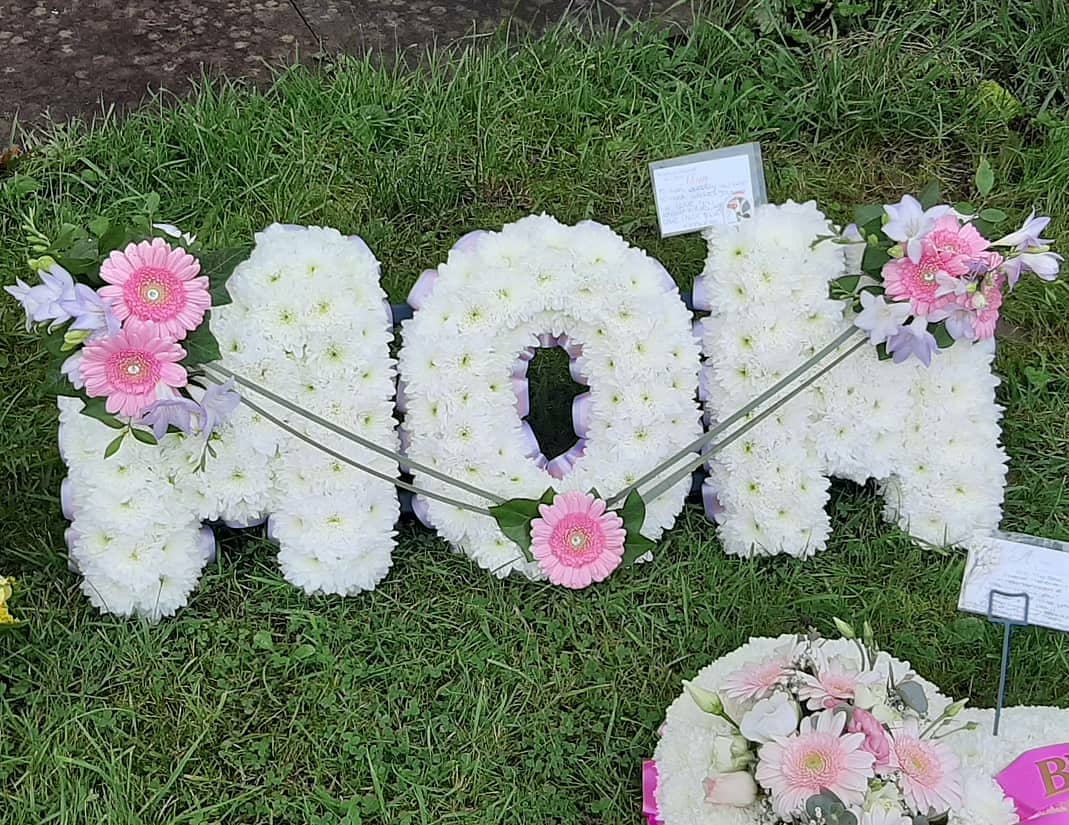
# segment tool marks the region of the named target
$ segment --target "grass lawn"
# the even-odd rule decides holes
[[[638,824],[640,759],[651,754],[664,709],[687,677],[748,638],[816,626],[831,632],[830,617],[868,618],[885,644],[950,693],[993,703],[998,673],[999,631],[955,609],[964,553],[921,549],[882,523],[874,490],[835,484],[831,504],[836,534],[815,561],[727,559],[697,505],[688,507],[650,565],[626,569],[586,593],[492,578],[418,525],[402,525],[392,573],[376,592],[352,599],[310,598],[281,581],[270,545],[256,532],[224,535],[221,553],[178,618],[153,626],[96,615],[65,564],[55,406],[36,389],[47,358],[7,297],[0,301],[0,570],[21,580],[14,611],[28,627],[0,637],[0,819],[6,825],[53,823],[587,823]],[[52,134],[18,169],[39,182],[38,192],[21,194],[0,180],[0,271],[6,284],[25,272],[20,214],[32,208],[41,229],[123,210],[123,198],[158,191],[162,216],[218,246],[244,241],[271,221],[329,225],[364,237],[383,262],[385,284],[394,301],[464,233],[544,210],[567,222],[598,218],[658,258],[686,285],[699,272],[705,249],[697,236],[659,240],[645,165],[651,160],[749,140],[763,142],[771,199],[814,199],[841,221],[860,200],[894,199],[938,176],[955,199],[972,196],[972,172],[982,155],[992,160],[1003,193],[994,205],[1023,216],[1033,204],[1055,217],[1052,234],[1069,247],[1069,19],[1062,3],[956,3],[793,37],[700,23],[692,33],[624,32],[591,40],[560,30],[539,41],[431,57],[417,72],[343,60],[318,72],[289,70],[265,93],[205,84],[188,100],[154,102],[125,120]],[[1032,280],[1010,299],[997,362],[1011,470],[1005,528],[1069,540],[1069,287]],[[1011,703],[1069,705],[1069,639],[1052,631],[1019,632],[1009,689]],[[565,382],[546,373],[532,382],[536,404]],[[559,358],[539,368],[564,372]]]

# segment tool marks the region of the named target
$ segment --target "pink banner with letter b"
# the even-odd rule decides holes
[[[1040,748],[1024,753],[996,777],[997,782],[1014,802],[1021,821],[1038,825],[1069,825],[1069,743]]]

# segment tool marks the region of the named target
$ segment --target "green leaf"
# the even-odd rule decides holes
[[[134,438],[138,441],[145,444],[154,445],[159,444],[153,433],[148,430],[137,428],[131,428],[131,432]]]
[[[274,647],[272,634],[266,630],[261,630],[254,633],[252,639],[253,646],[262,650],[270,650]]]
[[[490,508],[491,514],[504,534],[511,540],[519,546],[525,558],[529,562],[534,560],[530,551],[531,537],[531,523],[539,514],[539,505],[546,502],[546,496],[553,491],[548,491],[543,496],[541,501],[529,499],[513,499]]]
[[[126,434],[125,431],[114,438],[107,446],[104,453],[104,457],[105,459],[109,458],[119,450],[122,444]]]
[[[624,503],[618,512],[622,520],[625,529],[639,531],[644,524],[646,508],[644,501],[637,490],[633,489],[626,498]]]
[[[106,234],[111,226],[109,219],[105,217],[99,217],[90,221],[87,225],[91,234],[95,237],[99,238]]]
[[[982,220],[995,225],[999,224],[1005,221],[1008,217],[1007,213],[1001,210],[994,208],[988,208],[983,210],[979,214],[979,216]]]
[[[98,238],[98,254],[102,259],[115,250],[126,245],[130,240],[129,234],[124,226],[118,225],[112,225],[102,234]]]
[[[941,199],[941,188],[938,182],[933,180],[924,187],[919,194],[918,199],[922,207],[926,210],[938,204]]]
[[[209,278],[209,288],[213,306],[221,306],[231,302],[231,298],[226,288],[226,283],[238,264],[247,259],[251,251],[251,247],[247,246],[230,247],[206,253],[199,257],[202,273]]]
[[[940,348],[948,348],[954,344],[954,340],[947,329],[944,321],[929,325],[928,331],[932,334]]]
[[[994,173],[990,163],[986,157],[981,159],[975,175],[975,185],[978,192],[982,197],[986,197],[991,191],[995,183]]]
[[[38,190],[40,186],[39,182],[35,178],[20,174],[16,174],[7,181],[4,186],[5,190],[9,192],[16,197],[31,193]]]
[[[205,314],[204,320],[199,327],[188,335],[180,344],[185,349],[187,354],[182,363],[186,368],[209,362],[219,360],[221,356],[218,342],[212,333],[208,320],[211,312]]]
[[[113,415],[107,412],[106,407],[106,402],[104,398],[96,397],[92,398],[86,398],[81,413],[86,416],[97,420],[114,429],[126,429],[127,425],[119,420]]]
[[[621,560],[621,565],[626,566],[632,564],[639,558],[654,549],[656,543],[637,532],[628,531],[624,544],[624,549]]]
[[[973,205],[967,202],[958,202],[954,207],[956,211],[964,215],[973,215],[976,211]]]
[[[850,275],[835,279],[830,282],[830,295],[833,299],[842,300],[848,300],[854,296],[860,281],[860,275]]]
[[[891,259],[886,247],[879,245],[870,245],[865,247],[862,262],[862,269],[868,272],[878,272]]]
[[[157,192],[150,192],[145,197],[145,212],[150,216],[154,215],[157,211],[159,207],[161,198]]]
[[[892,354],[888,352],[885,343],[881,343],[876,346],[877,355],[879,360],[887,360],[891,358]]]
[[[895,692],[906,705],[918,713],[922,715],[926,714],[928,710],[928,702],[927,697],[923,688],[919,683],[911,680],[905,680],[896,685]]]
[[[885,211],[881,205],[864,205],[856,208],[854,214],[855,222],[859,228],[864,229],[867,225],[876,221],[881,221]],[[863,231],[866,236],[868,233]],[[877,228],[880,224],[876,224]]]
[[[57,260],[67,271],[76,276],[85,275],[94,270],[99,262],[99,253],[97,240],[88,238],[80,238],[72,243],[70,247],[57,256]]]

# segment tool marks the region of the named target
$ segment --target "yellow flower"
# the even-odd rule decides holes
[[[0,576],[0,625],[7,625],[16,624],[17,620],[9,613],[7,606],[7,600],[12,596],[15,579],[7,577]]]

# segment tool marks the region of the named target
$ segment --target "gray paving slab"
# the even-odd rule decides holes
[[[431,45],[447,45],[474,33],[491,31],[507,20],[519,31],[539,30],[572,11],[612,25],[622,15],[641,17],[663,14],[674,4],[663,0],[515,0],[505,3],[474,0],[179,0],[163,3],[140,0],[0,0],[0,151],[10,140],[14,120],[33,124],[49,118],[59,123],[75,116],[92,117],[108,107],[127,108],[139,103],[151,89],[164,89],[181,94],[202,71],[257,81],[269,76],[269,66],[310,58],[318,53],[340,51],[361,54],[371,50],[392,56],[397,50],[416,52]]]

